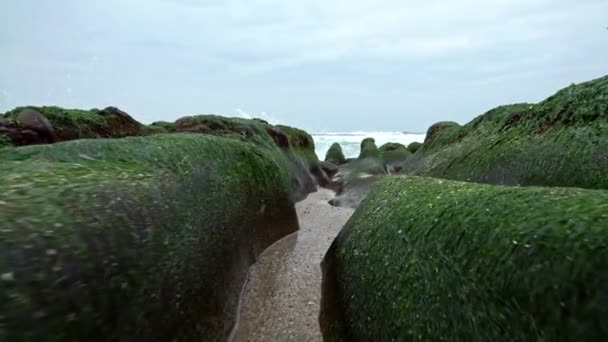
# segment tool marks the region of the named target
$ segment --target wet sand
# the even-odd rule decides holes
[[[284,238],[268,248],[251,268],[248,281],[243,290],[238,323],[232,341],[236,342],[255,341],[322,341],[318,320],[321,297],[321,273],[320,264],[327,250],[338,233],[354,211],[353,209],[329,206],[328,202],[333,196],[333,192],[325,189],[321,189],[316,193],[310,194],[308,198],[296,205],[300,224],[300,231]]]

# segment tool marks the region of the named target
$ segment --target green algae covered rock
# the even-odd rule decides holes
[[[373,158],[380,158],[380,152],[375,143],[375,139],[373,138],[365,138],[361,143],[360,153],[358,159]]]
[[[90,110],[68,109],[52,106],[45,106],[41,107],[18,107],[4,114],[5,119],[17,120],[22,113],[26,111],[35,111],[40,113],[52,125],[57,141],[63,141],[90,138],[113,138],[142,135],[142,125],[126,113],[114,107],[108,107],[102,110],[94,109]]]
[[[149,132],[166,133],[172,133],[176,131],[175,124],[170,122],[164,121],[157,121],[145,127]]]
[[[281,125],[273,126],[262,120],[227,117],[216,115],[197,115],[195,116],[188,116],[178,119],[173,126],[176,132],[190,132],[203,133],[228,136],[239,139],[264,144],[273,143],[283,149],[288,149],[312,162],[318,162],[318,158],[314,151],[315,146],[314,141],[311,135],[304,131],[296,128]],[[167,127],[167,125],[163,124],[161,125]]]
[[[422,143],[416,142],[411,142],[407,147],[407,148],[411,153],[415,153],[419,150],[422,145]]]
[[[390,143],[390,142],[381,146],[379,149],[381,157],[385,165],[391,170],[400,170],[403,164],[411,156],[412,152],[408,150],[408,148],[402,144],[398,143]]]
[[[53,144],[0,149],[0,276],[0,340],[5,341],[98,341],[225,341],[235,316],[239,294],[249,266],[263,249],[276,240],[296,230],[298,225],[293,203],[298,184],[292,171],[301,165],[293,162],[293,152],[273,145],[223,136],[181,133],[117,139],[81,140]],[[260,136],[261,142],[273,139]]]
[[[608,111],[608,75],[595,80],[565,88],[538,104],[520,104],[498,107],[480,116],[463,126],[453,123],[440,123],[432,126],[422,147],[408,162],[404,169],[408,174],[496,184],[519,185],[572,186],[588,188],[608,188]]]
[[[303,130],[296,128],[288,126],[282,125],[273,126],[288,136],[289,140],[290,147],[295,153],[300,155],[308,160],[312,162],[319,162],[318,156],[316,155],[315,148],[314,139],[310,134]]]
[[[446,122],[440,122],[436,123],[429,127],[427,131],[424,143],[430,145],[445,145],[449,144],[458,139],[458,133],[461,127],[459,123],[448,121]]]
[[[341,146],[339,143],[333,143],[328,150],[325,157],[325,161],[330,162],[336,165],[341,165],[347,162]]]
[[[608,191],[573,188],[507,187],[406,176],[384,177],[367,198],[341,232],[324,261],[324,283],[322,324],[326,341],[599,341],[608,334],[606,322],[608,291]]]

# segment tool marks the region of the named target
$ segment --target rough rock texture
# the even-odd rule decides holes
[[[325,157],[325,161],[330,162],[336,165],[341,165],[345,163],[346,163],[346,159],[341,147],[340,143],[335,143],[330,146],[330,147],[327,152]]]
[[[384,178],[356,212],[337,238],[324,263],[323,324],[325,341],[601,341],[608,334],[607,315],[608,286],[608,191],[573,188],[507,187],[408,176],[397,176]]]
[[[293,203],[314,187],[306,162],[295,149],[279,149],[262,129],[249,139],[196,134],[167,134],[119,139],[79,140],[55,144],[0,149],[0,160],[0,251],[0,340],[175,341],[224,341],[232,327],[238,296],[249,266],[263,249],[279,238],[296,230],[298,225]],[[121,113],[111,110],[99,115],[113,117],[117,122],[127,118]]]
[[[430,128],[423,147],[410,158],[403,170],[409,174],[496,184],[520,185],[569,186],[592,188],[608,188],[608,101],[608,76],[565,88],[538,104],[520,104],[498,107],[478,117],[464,126],[453,124],[437,124]]]

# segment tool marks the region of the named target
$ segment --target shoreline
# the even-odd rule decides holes
[[[255,341],[322,341],[319,319],[321,300],[321,261],[337,235],[354,210],[349,208],[336,208],[327,203],[333,196],[333,191],[319,188],[319,191],[311,194],[303,201],[296,204],[300,226],[300,230],[281,239],[266,249],[250,269],[248,280],[239,299],[239,310],[234,329],[228,342]]]

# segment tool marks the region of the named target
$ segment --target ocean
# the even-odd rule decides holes
[[[355,158],[359,155],[360,149],[360,145],[362,140],[369,137],[374,138],[378,147],[388,142],[402,143],[406,146],[413,142],[423,142],[425,137],[424,133],[389,132],[331,132],[329,133],[320,133],[312,134],[315,142],[316,153],[321,160],[324,160],[327,151],[332,144],[336,142],[341,144],[344,153],[347,158]]]

